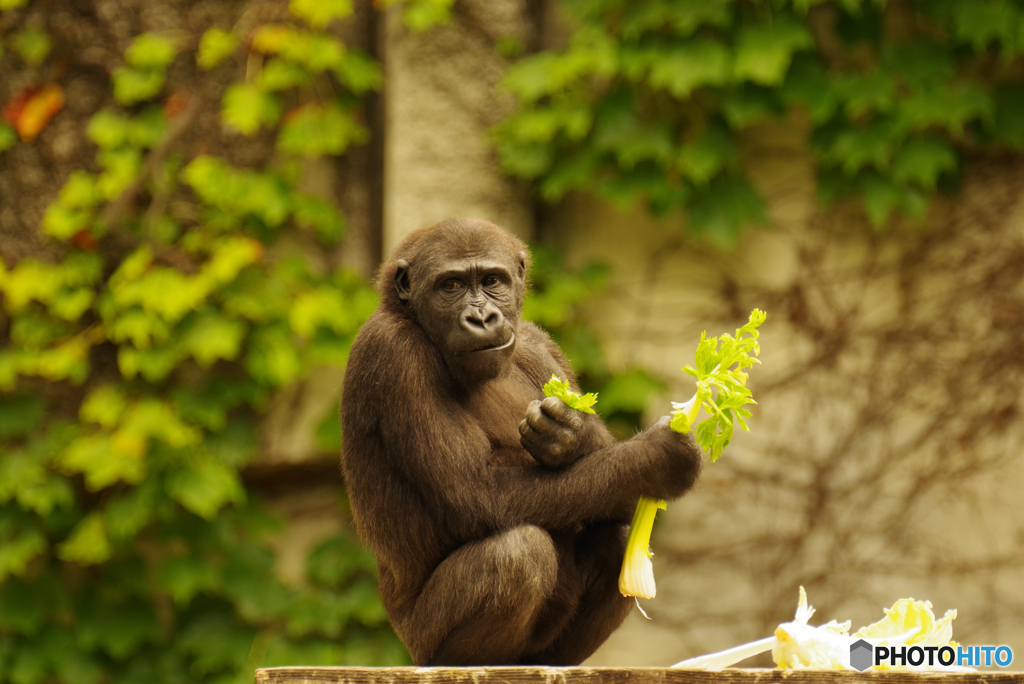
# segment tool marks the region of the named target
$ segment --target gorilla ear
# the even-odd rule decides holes
[[[394,278],[394,285],[398,296],[401,301],[408,301],[411,296],[411,285],[408,272],[409,266],[408,262],[402,258],[397,261],[397,269]]]
[[[527,254],[523,251],[518,252],[518,276],[522,281],[525,277],[526,268],[525,264]]]

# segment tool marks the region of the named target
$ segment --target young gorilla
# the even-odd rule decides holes
[[[498,227],[483,220],[452,218],[409,235],[381,268],[377,282],[382,301],[353,344],[344,384],[343,412],[343,468],[357,530],[378,561],[382,599],[394,627],[418,665],[577,664],[591,654],[621,623],[632,605],[616,589],[631,514],[640,495],[677,499],[694,484],[700,469],[700,452],[691,440],[668,429],[667,418],[631,439],[617,443],[599,418],[567,408],[558,398],[544,398],[541,388],[553,374],[576,381],[559,348],[536,326],[520,319],[529,260],[525,245]]]

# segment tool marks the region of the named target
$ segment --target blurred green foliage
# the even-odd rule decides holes
[[[85,132],[96,148],[95,170],[75,170],[46,212],[40,229],[51,239],[45,257],[0,264],[0,642],[0,682],[91,684],[102,682],[251,682],[254,667],[281,664],[404,664],[408,655],[389,627],[378,596],[373,558],[346,533],[325,540],[308,556],[302,586],[282,584],[268,540],[282,528],[240,476],[258,453],[260,422],[272,394],[322,366],[343,367],[355,332],[377,303],[365,279],[308,252],[329,253],[343,236],[344,221],[334,202],[299,191],[303,159],[338,153],[367,138],[359,110],[362,96],[380,86],[380,66],[323,29],[352,10],[350,3],[291,0],[291,20],[262,25],[247,48],[241,37],[215,27],[192,40],[146,33],[132,40],[110,81],[114,103],[93,114]],[[248,49],[259,57],[259,71],[226,87],[220,109],[222,125],[241,134],[272,136],[278,150],[263,167],[237,168],[212,152],[187,158],[175,143],[187,125],[191,104],[165,92],[169,67],[193,59],[202,74],[236,64],[230,57]],[[51,38],[35,24],[15,33],[13,47],[29,65],[47,59]],[[333,409],[317,437],[336,453],[340,438]],[[0,129],[0,151],[19,143],[8,126]],[[310,83],[330,77],[326,99]],[[4,1],[0,9],[17,11],[22,2]]]
[[[403,23],[411,30],[421,32],[449,21],[452,17],[452,9],[456,0],[375,0],[378,6],[385,8],[396,6],[402,7]]]
[[[562,0],[572,28],[568,48],[534,54],[519,61],[507,74],[504,86],[518,97],[521,107],[495,130],[498,150],[503,166],[514,175],[536,180],[541,196],[554,201],[570,190],[583,190],[627,207],[641,201],[654,213],[686,212],[688,230],[725,246],[733,245],[745,227],[765,220],[764,203],[744,172],[738,139],[757,123],[799,112],[806,123],[806,140],[817,166],[820,193],[827,202],[848,194],[859,198],[874,226],[886,226],[895,214],[922,217],[932,193],[954,184],[966,156],[979,149],[1024,149],[1024,84],[1020,67],[1024,44],[1024,3],[1019,0],[917,0],[897,3],[880,0]]]

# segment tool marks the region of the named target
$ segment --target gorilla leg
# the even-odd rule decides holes
[[[424,587],[410,615],[396,626],[409,648],[414,661],[420,665],[457,665],[510,664],[523,652],[538,614],[555,585],[557,574],[556,550],[548,533],[536,526],[524,525],[482,540],[466,544],[455,551],[438,566]]]
[[[572,619],[551,644],[535,655],[523,659],[523,664],[536,663],[555,665],[577,665],[591,655],[624,620],[632,606],[633,600],[622,596],[618,589],[618,579],[630,525],[610,522],[592,525],[581,533],[575,543],[576,567],[579,574],[581,591],[577,607]]]

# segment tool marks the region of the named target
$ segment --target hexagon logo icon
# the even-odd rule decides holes
[[[850,664],[852,668],[862,672],[872,666],[873,662],[873,646],[863,638],[850,645]]]

